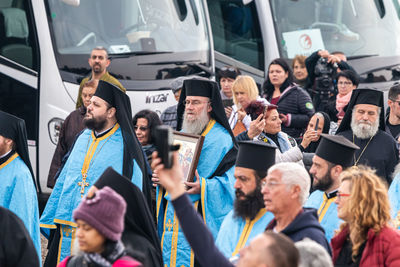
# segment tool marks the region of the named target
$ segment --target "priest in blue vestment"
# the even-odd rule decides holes
[[[185,133],[205,136],[198,163],[195,182],[186,182],[192,203],[201,215],[205,223],[211,231],[214,237],[216,237],[224,217],[232,210],[234,195],[234,167],[237,151],[237,145],[226,116],[220,96],[218,86],[215,82],[204,79],[193,78],[184,82],[178,105],[177,113],[178,117],[177,129]],[[161,240],[164,262],[164,266],[196,266],[195,257],[181,230],[168,194],[159,186],[157,197],[157,210],[158,228]]]
[[[236,196],[234,203],[234,208],[225,218],[222,224],[216,240],[216,245],[223,254],[228,258],[236,256],[242,248],[248,245],[254,237],[264,232],[267,225],[273,219],[274,215],[270,212],[265,210],[263,196],[261,192],[261,182],[266,176],[269,167],[275,164],[275,146],[256,141],[244,141],[239,143],[239,150],[235,165],[235,171],[234,173],[236,181],[234,185]]]
[[[14,212],[23,222],[30,235],[37,252],[40,258],[41,252],[39,221],[39,212],[37,194],[32,167],[30,162],[27,141],[27,135],[25,126],[25,122],[21,119],[5,112],[0,111],[0,205]]]
[[[45,266],[54,266],[71,254],[71,250],[76,234],[76,224],[72,217],[72,213],[88,190],[109,166],[118,172],[131,179],[133,183],[141,189],[150,204],[150,182],[143,152],[133,130],[131,110],[129,97],[117,87],[100,80],[95,94],[91,99],[91,103],[87,108],[84,122],[87,128],[77,136],[76,141],[64,160],[63,165],[59,171],[55,186],[44,210],[40,220],[41,231],[45,237],[49,238],[49,252],[45,262]]]
[[[351,165],[355,152],[359,147],[355,145],[344,137],[322,134],[320,143],[313,158],[313,163],[309,171],[313,178],[313,189],[315,190],[309,197],[304,206],[317,209],[318,213],[318,219],[320,224],[324,228],[327,240],[330,241],[342,221],[338,218],[337,211],[337,205],[335,202],[337,198],[337,194],[340,183],[339,177],[342,171]]]

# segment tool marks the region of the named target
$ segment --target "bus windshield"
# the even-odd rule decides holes
[[[165,54],[175,53],[174,60],[188,60],[198,63],[209,64],[210,39],[204,12],[204,8],[201,0],[176,0],[170,1],[156,0],[47,0],[48,18],[58,64],[61,70],[65,70],[69,72],[78,73],[83,69],[87,71],[87,57],[79,64],[74,57],[84,54],[88,55],[93,48],[99,46],[105,47],[111,56],[117,57],[119,61],[134,55],[152,55],[151,59],[159,65],[166,60]],[[135,78],[135,74],[126,69],[127,64],[121,64],[125,67],[117,70],[115,64],[111,64],[114,72],[128,79],[144,78],[154,79],[154,73]],[[137,61],[130,66],[138,65]],[[149,64],[149,60],[146,60],[145,64]]]
[[[400,37],[399,33],[400,25],[400,7],[399,0],[375,1],[353,0],[270,0],[276,30],[279,49],[282,57],[292,58],[297,54],[308,55],[319,49],[325,49],[331,52],[336,51],[344,52],[349,57],[378,56],[391,56],[400,55]]]

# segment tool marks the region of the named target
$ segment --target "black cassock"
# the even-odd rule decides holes
[[[26,229],[23,222],[13,213],[10,210],[0,207],[0,266],[12,266],[19,267],[26,266],[39,267],[39,259],[34,245],[27,230]]]
[[[358,161],[357,165],[363,164],[371,167],[376,169],[376,173],[387,181],[389,186],[393,178],[391,176],[393,172],[395,167],[399,160],[399,154],[397,146],[397,143],[393,137],[382,130],[378,130],[377,134],[373,137],[370,142],[370,138],[366,139],[360,139],[354,136],[354,143],[361,148],[355,152],[355,160]],[[347,130],[338,134],[343,136],[352,142],[353,142],[353,134],[352,130]],[[355,162],[353,157],[352,165]]]

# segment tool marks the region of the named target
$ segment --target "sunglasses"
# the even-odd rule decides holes
[[[236,74],[236,69],[232,67],[223,67],[222,66],[221,71],[226,71],[235,72]]]
[[[134,128],[135,131],[139,129],[139,130],[144,131],[145,131],[149,128],[144,126],[139,126],[135,125]]]

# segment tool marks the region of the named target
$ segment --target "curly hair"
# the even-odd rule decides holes
[[[346,222],[340,226],[341,231],[344,227],[349,226],[350,234],[350,238],[352,245],[352,257],[354,261],[361,246],[366,240],[369,229],[372,229],[375,233],[379,233],[384,227],[388,225],[391,219],[390,210],[390,204],[387,193],[388,189],[386,184],[380,177],[376,175],[374,170],[366,166],[359,165],[351,167],[341,173],[341,182],[348,181],[350,182],[350,195],[343,207],[345,213],[347,217]]]

